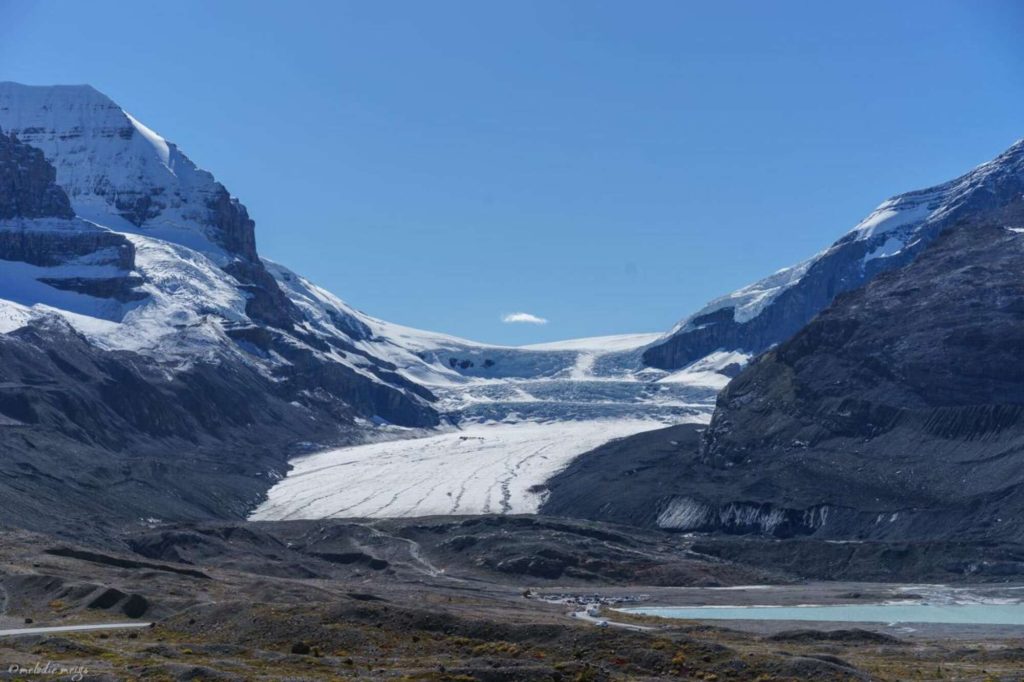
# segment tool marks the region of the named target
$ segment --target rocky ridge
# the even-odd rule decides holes
[[[956,179],[935,187],[899,195],[886,201],[838,241],[810,259],[709,303],[701,310],[680,322],[665,338],[645,349],[642,360],[649,366],[670,370],[686,366],[716,350],[738,350],[755,355],[791,337],[842,293],[856,289],[882,273],[905,266],[920,254],[943,230],[963,220],[989,219],[998,222],[1012,216],[1013,197],[1024,191],[1024,139],[993,160]]]

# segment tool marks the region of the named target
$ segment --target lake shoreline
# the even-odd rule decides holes
[[[786,631],[807,629],[826,631],[857,628],[912,639],[1003,640],[1024,637],[1024,625],[988,623],[963,623],[872,621],[787,619],[737,618],[723,618],[721,613],[684,619],[644,614],[648,609],[712,607],[707,610],[752,607],[776,608],[855,607],[901,604],[931,604],[946,607],[960,605],[1003,605],[1024,598],[1024,586],[1017,584],[938,585],[934,584],[897,584],[846,582],[815,582],[783,585],[756,585],[721,587],[638,587],[604,588],[587,593],[588,597],[614,604],[604,608],[603,613],[612,621],[618,616],[643,616],[671,627],[687,622],[763,635],[771,635]],[[613,605],[623,599],[622,606]],[[1024,615],[1024,603],[1019,606]]]

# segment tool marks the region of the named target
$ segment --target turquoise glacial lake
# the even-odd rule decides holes
[[[883,604],[863,604],[788,606],[691,607],[643,607],[618,609],[625,612],[669,618],[693,620],[746,620],[896,623],[939,623],[1005,625],[1024,625],[1024,603],[977,603],[961,604],[889,603]]]

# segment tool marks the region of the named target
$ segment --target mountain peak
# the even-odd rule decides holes
[[[33,86],[4,81],[0,86],[0,126],[24,142],[41,150],[56,169],[57,182],[67,193],[78,216],[119,231],[144,234],[199,250],[225,265],[235,259],[257,263],[253,222],[245,209],[209,172],[200,169],[174,145],[133,117],[110,98],[89,85],[53,86]]]

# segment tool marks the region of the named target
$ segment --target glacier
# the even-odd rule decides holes
[[[293,469],[286,478],[271,489],[267,500],[249,517],[254,520],[311,519],[338,517],[392,517],[497,513],[504,514],[535,513],[545,497],[544,482],[579,455],[612,440],[665,426],[657,420],[622,419],[614,420],[490,423],[474,424],[458,431],[421,438],[360,445],[306,456],[293,461]]]
[[[1018,173],[1024,158],[1024,142],[951,183],[889,199],[834,244],[813,257],[712,302],[665,333],[632,334],[513,347],[482,343],[377,319],[256,251],[255,225],[244,205],[208,172],[195,165],[179,148],[90,86],[30,86],[0,82],[0,128],[42,152],[74,211],[43,219],[0,220],[0,244],[58,244],[51,262],[27,262],[25,253],[0,253],[0,333],[10,334],[38,319],[58,316],[98,349],[144,356],[172,376],[204,363],[245,365],[274,385],[291,384],[290,406],[313,414],[332,399],[339,424],[333,442],[309,443],[287,477],[274,484],[257,518],[290,518],[297,515],[531,512],[543,498],[543,482],[579,455],[610,440],[665,425],[708,422],[718,393],[755,355],[786,338],[840,293],[910,259],[963,211],[978,211],[991,187]]]

